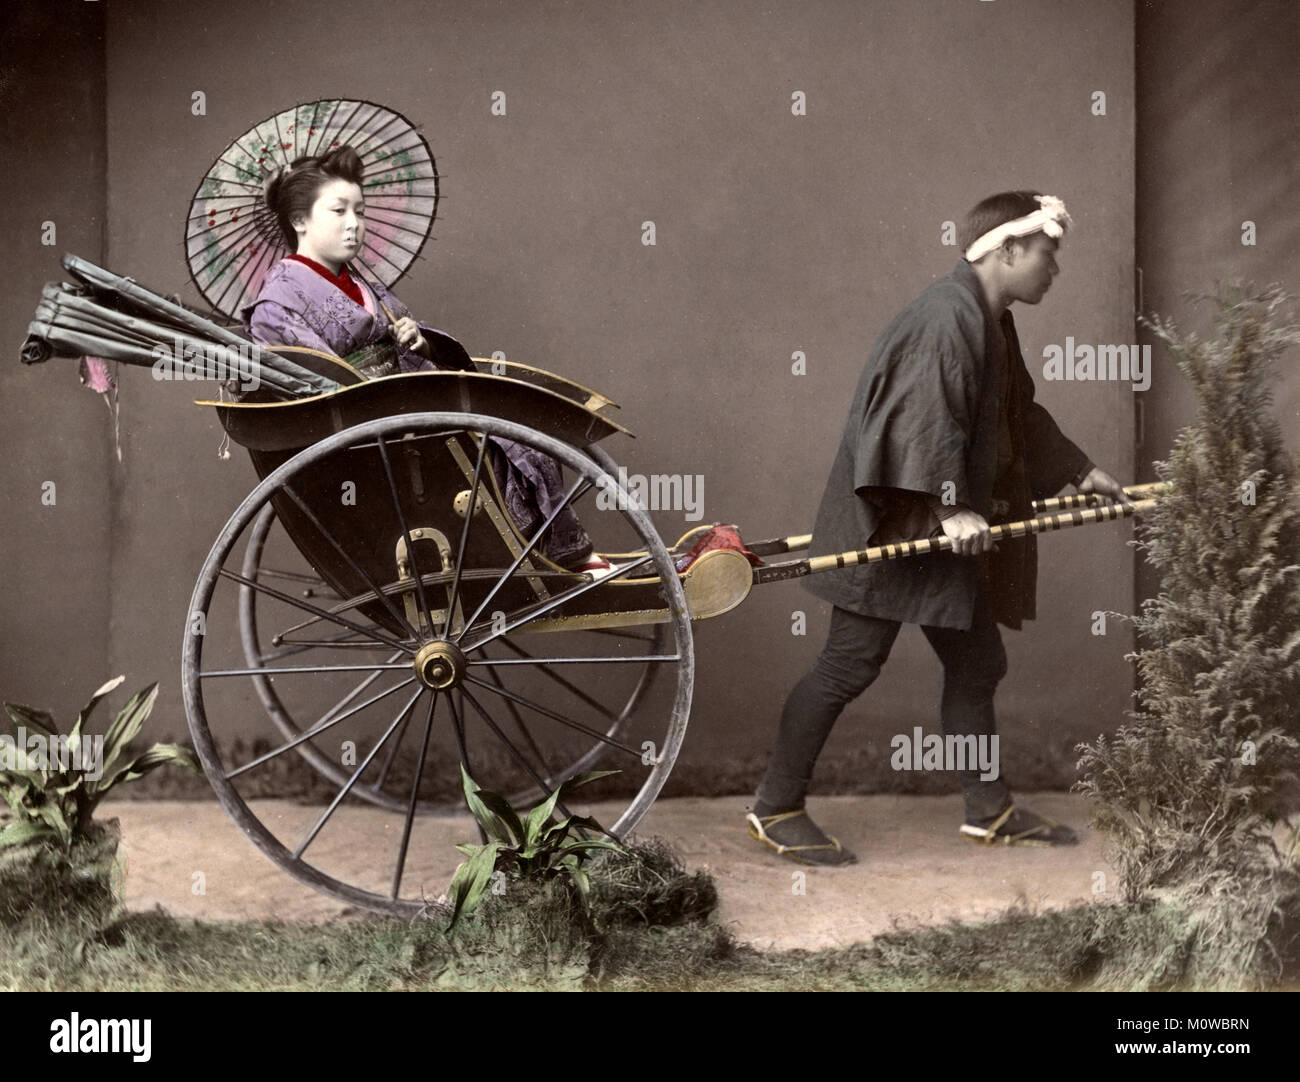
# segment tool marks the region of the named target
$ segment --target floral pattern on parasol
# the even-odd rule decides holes
[[[391,287],[417,258],[432,228],[439,198],[438,173],[427,143],[411,123],[396,111],[367,101],[330,99],[303,104],[273,115],[231,143],[204,176],[192,202],[186,224],[186,254],[191,276],[200,293],[215,310],[237,320],[240,308],[257,296],[267,272],[288,253],[273,213],[263,203],[264,186],[282,168],[302,156],[323,155],[333,148],[351,144],[365,165],[366,236],[353,263],[384,284]]]

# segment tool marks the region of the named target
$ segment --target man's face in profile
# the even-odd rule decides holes
[[[1050,287],[1053,279],[1059,272],[1055,257],[1059,241],[1039,231],[1022,243],[1013,242],[1011,250],[1012,255],[1006,271],[1006,281],[1012,299],[1033,305],[1039,303]]]

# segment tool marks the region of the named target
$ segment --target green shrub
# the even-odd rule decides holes
[[[1173,489],[1146,518],[1138,546],[1161,577],[1161,590],[1134,619],[1138,636],[1139,708],[1115,735],[1080,747],[1081,790],[1095,802],[1094,824],[1108,836],[1127,900],[1162,899],[1195,913],[1197,957],[1186,968],[1205,983],[1262,983],[1283,968],[1287,919],[1300,916],[1295,827],[1287,823],[1286,784],[1295,777],[1300,741],[1300,512],[1281,433],[1269,414],[1272,365],[1285,351],[1300,342],[1300,328],[1284,316],[1285,296],[1275,289],[1251,295],[1226,287],[1214,298],[1215,332],[1206,342],[1157,320],[1150,324],[1196,392],[1197,419],[1180,433],[1168,461],[1157,463],[1157,472]]]
[[[163,765],[172,764],[202,773],[192,751],[177,745],[157,744],[131,759],[126,756],[126,746],[137,737],[157,698],[156,682],[135,694],[101,737],[91,737],[83,727],[99,702],[125,679],[122,675],[100,687],[81,711],[66,737],[62,737],[50,713],[18,704],[4,703],[15,737],[0,744],[0,785],[13,818],[0,832],[0,848],[38,841],[56,841],[67,854],[76,839],[87,836],[96,805],[115,787],[138,778]],[[87,749],[97,749],[92,766],[98,769],[86,769]],[[42,750],[29,755],[30,739]]]

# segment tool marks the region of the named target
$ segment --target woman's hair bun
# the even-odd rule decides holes
[[[364,178],[364,168],[361,158],[351,145],[343,145],[332,149],[319,160],[321,171],[328,175],[341,178],[360,185]]]

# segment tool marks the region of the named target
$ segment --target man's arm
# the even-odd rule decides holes
[[[969,502],[967,458],[979,408],[983,361],[972,346],[977,309],[973,315],[942,306],[915,312],[910,322],[894,326],[893,339],[878,341],[856,404],[859,408],[854,479],[855,492],[878,488],[905,490],[913,494],[948,495],[950,500]]]
[[[1032,495],[1036,500],[1053,496],[1069,483],[1082,493],[1095,492],[1123,503],[1129,502],[1119,482],[1092,462],[1087,455],[1063,434],[1047,410],[1035,400],[1035,386],[1016,344],[1013,367],[1017,381],[1026,451],[1026,472]]]
[[[1024,428],[1026,443],[1026,467],[1032,495],[1037,499],[1053,496],[1069,483],[1082,493],[1097,493],[1123,503],[1130,502],[1120,483],[1108,473],[1100,469],[1075,445],[1064,436],[1046,409],[1033,400],[1033,382],[1025,372],[1029,384],[1028,401],[1025,405]],[[1073,473],[1064,472],[1074,465]]]
[[[1093,466],[1087,455],[1063,434],[1047,410],[1035,400],[1036,390],[1034,382],[1025,365],[1013,318],[1006,312],[999,323],[1008,349],[1013,390],[1019,410],[1025,446],[1025,462],[1028,482],[1033,499],[1052,497],[1068,484],[1079,484]]]
[[[1021,373],[1024,377],[1021,384],[1022,428],[1025,440],[1027,478],[1033,497],[1037,499],[1053,496],[1067,485],[1080,483],[1093,466],[1087,455],[1063,434],[1047,410],[1034,400],[1033,382],[1021,364]]]
[[[987,532],[987,523],[968,507],[967,457],[978,411],[985,359],[976,348],[983,335],[983,318],[973,303],[964,309],[965,291],[957,290],[955,296],[938,298],[934,304],[913,312],[911,321],[893,323],[894,341],[880,340],[872,353],[876,366],[872,382],[864,385],[869,392],[859,428],[854,480],[857,493],[880,510],[880,523],[872,538],[881,543],[947,535],[961,554],[967,541]]]

